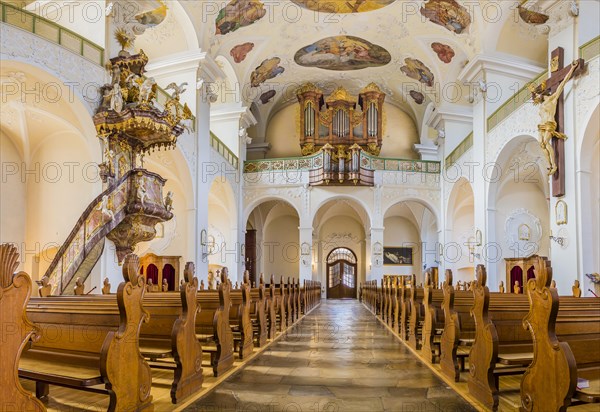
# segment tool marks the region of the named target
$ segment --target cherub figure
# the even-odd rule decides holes
[[[178,101],[180,100],[180,96],[186,91],[185,85],[186,86],[189,84],[187,82],[181,83],[183,84],[178,85],[174,82],[172,82],[164,89],[167,90],[173,90],[172,94],[171,95],[171,99]]]
[[[139,200],[142,205],[143,207],[144,205],[148,195],[147,194],[147,190],[145,186],[145,181],[144,179],[140,179],[136,184],[137,188],[137,195]]]
[[[167,194],[167,195],[164,200],[164,204],[165,208],[168,212],[171,212],[173,209],[173,192],[171,191],[170,190]]]
[[[47,297],[51,295],[51,290],[52,286],[49,283],[49,279],[46,275],[41,278],[41,285],[38,290],[40,298],[41,297]]]
[[[152,78],[147,78],[143,83],[140,88],[139,97],[139,101],[142,103],[147,103],[154,98],[156,87],[156,81]]]
[[[107,195],[103,195],[101,202],[96,209],[101,211],[103,218],[104,216],[108,218],[108,221],[112,221],[114,219],[114,215],[113,211],[109,209],[109,199]]]
[[[123,97],[120,85],[116,82],[113,87],[111,92],[109,92],[110,98],[111,98],[110,103],[110,109],[114,111],[118,114],[122,112],[123,108]]]
[[[111,292],[111,286],[110,282],[108,278],[105,278],[103,282],[102,293],[104,295],[110,294]]]
[[[76,280],[76,284],[74,288],[74,294],[77,295],[84,295],[84,287],[85,287],[82,279],[80,278],[82,277],[78,277]]]

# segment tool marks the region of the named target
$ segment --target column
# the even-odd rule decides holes
[[[196,99],[196,139],[195,144],[196,174],[194,178],[195,198],[195,228],[194,243],[196,270],[197,278],[207,281],[208,271],[208,262],[207,247],[201,243],[207,239],[208,229],[208,200],[210,189],[210,179],[213,169],[210,164],[210,115],[211,103],[216,100],[212,83],[225,76],[212,57],[203,52],[200,61],[200,66],[197,70],[197,79],[195,83],[197,88]]]

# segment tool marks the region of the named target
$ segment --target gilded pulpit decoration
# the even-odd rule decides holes
[[[385,95],[374,82],[363,88],[357,97],[353,96],[343,87],[339,87],[325,99],[322,91],[312,83],[307,83],[296,92],[300,107],[300,144],[303,157],[320,153],[323,158],[323,165],[320,169],[311,171],[311,184],[351,184],[372,185],[373,171],[361,167],[361,155],[363,151],[373,156],[378,156],[382,147],[383,125],[383,107]]]

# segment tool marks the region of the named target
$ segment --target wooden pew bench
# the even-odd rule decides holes
[[[216,378],[232,367],[234,359],[233,354],[233,333],[230,326],[229,317],[229,309],[231,305],[229,285],[226,274],[222,273],[222,280],[217,291],[210,290],[204,291],[198,291],[197,301],[201,309],[196,318],[196,336],[202,345],[203,352],[210,354],[210,365],[213,369],[213,374]]]
[[[282,307],[278,293],[275,287],[274,278],[271,274],[270,284],[266,288],[266,296],[268,303],[268,308],[267,321],[268,339],[272,340],[275,339],[277,331],[281,331],[281,325],[278,321],[278,313]]]
[[[441,337],[444,327],[444,314],[442,309],[443,297],[443,291],[439,289],[435,289],[431,281],[431,275],[428,271],[425,278],[423,303],[424,311],[424,317],[420,343],[421,347],[421,355],[428,363],[434,363],[439,357],[441,353]]]
[[[473,284],[473,291],[474,301],[472,311],[475,324],[475,339],[469,355],[469,364],[470,372],[468,380],[469,391],[474,397],[487,406],[496,410],[499,402],[499,378],[503,376],[522,375],[532,359],[533,345],[531,335],[523,329],[522,323],[529,309],[529,303],[526,296],[514,294],[490,293],[486,285],[487,277],[484,265],[478,265],[477,269],[476,280]]]
[[[444,330],[441,337],[441,345],[440,365],[443,373],[450,378],[458,382],[460,379],[460,372],[465,370],[465,361],[469,355],[470,349],[474,341],[475,331],[475,324],[470,314],[471,309],[473,305],[473,293],[469,291],[458,291],[454,289],[452,271],[446,270],[446,278],[443,285],[443,291],[444,299],[442,304],[442,308],[444,312]]]
[[[530,309],[524,321],[527,328],[536,338],[534,342],[534,360],[527,370],[521,382],[521,405],[528,410],[564,410],[569,406],[587,403],[600,403],[600,298],[585,298],[559,297],[556,289],[550,287],[552,280],[552,268],[541,264],[536,272],[536,278],[528,282],[526,286],[527,294],[531,303]]]
[[[22,355],[19,364],[19,377],[36,381],[36,395],[44,400],[49,394],[49,384],[92,392],[108,394],[110,399],[108,411],[133,410],[152,410],[151,381],[150,368],[139,352],[139,332],[142,322],[147,321],[148,315],[143,306],[143,298],[145,291],[144,278],[138,276],[139,260],[136,255],[127,255],[122,272],[126,281],[120,285],[116,295],[94,298],[83,304],[80,297],[64,297],[31,299],[27,307],[28,316],[41,330],[40,339],[32,343]]]
[[[250,293],[253,304],[252,303],[250,315],[252,320],[253,336],[253,340],[256,347],[261,347],[265,345],[269,336],[269,324],[268,317],[270,313],[270,301],[267,297],[263,279],[261,274],[261,276],[258,287],[251,289]]]
[[[151,367],[159,369],[170,369],[174,371],[174,377],[171,389],[171,399],[174,404],[201,389],[203,380],[202,369],[202,348],[196,336],[196,316],[199,310],[197,298],[198,288],[198,281],[194,274],[194,263],[187,262],[184,272],[184,282],[179,292],[166,292],[146,294],[144,298],[144,307],[150,314],[150,321],[142,326],[140,341],[140,352],[148,360]]]
[[[26,273],[22,272],[15,274],[18,264],[19,255],[15,246],[10,244],[0,244],[0,326],[2,333],[0,356],[0,398],[2,402],[2,409],[9,411],[44,411],[45,408],[41,401],[23,388],[18,377],[18,366],[22,351],[29,341],[38,339],[40,331],[28,318],[25,308],[30,298],[32,289],[32,283],[30,278]]]
[[[251,355],[253,351],[253,331],[252,322],[250,314],[251,310],[251,306],[255,304],[251,298],[250,291],[250,287],[248,283],[243,283],[240,290],[232,290],[230,294],[231,304],[229,311],[229,320],[231,329],[233,333],[234,347],[234,351],[237,352],[240,359],[244,359]]]
[[[413,279],[409,293],[409,303],[408,326],[408,342],[409,346],[416,350],[421,350],[421,334],[424,321],[424,308],[423,303],[424,293],[424,289],[416,286],[416,279],[413,274]]]

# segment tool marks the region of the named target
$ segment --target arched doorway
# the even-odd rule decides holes
[[[159,281],[159,271],[157,266],[153,264],[151,264],[147,267],[146,272],[146,280],[147,282],[151,279],[154,286],[157,286]]]
[[[347,248],[338,248],[331,251],[327,259],[327,299],[352,299],[356,297],[357,269],[357,258],[353,251]]]

